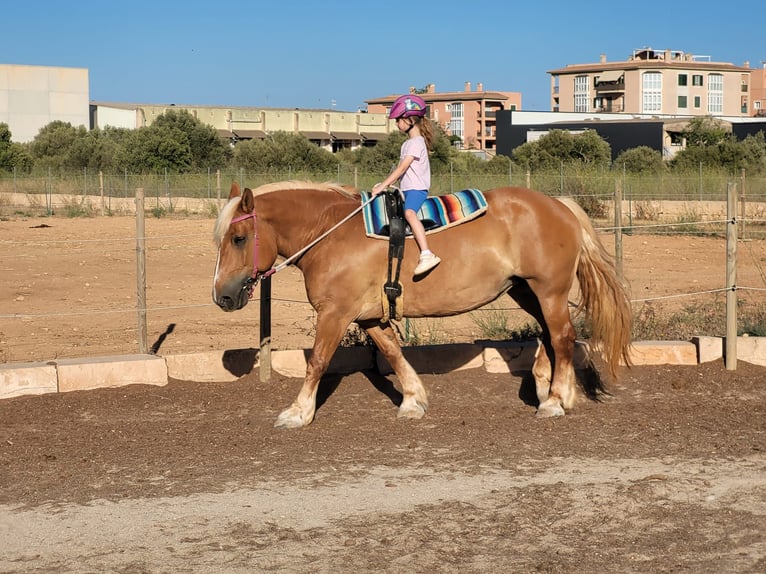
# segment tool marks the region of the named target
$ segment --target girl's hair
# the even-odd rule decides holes
[[[415,125],[418,125],[421,134],[424,138],[428,151],[432,151],[432,146],[434,139],[434,131],[430,119],[426,117],[412,116]]]

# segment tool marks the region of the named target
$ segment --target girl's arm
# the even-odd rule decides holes
[[[380,183],[375,184],[372,189],[372,196],[379,194],[402,177],[414,160],[414,156],[405,156],[384,181]]]

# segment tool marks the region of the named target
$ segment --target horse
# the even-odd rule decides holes
[[[576,334],[569,308],[569,293],[578,280],[580,296],[578,311],[583,311],[591,329],[590,347],[599,351],[613,378],[620,363],[630,365],[631,306],[625,287],[617,275],[611,254],[605,249],[584,210],[571,198],[555,198],[521,186],[486,190],[487,211],[475,219],[428,236],[432,250],[442,255],[442,263],[425,275],[412,277],[419,253],[412,242],[401,263],[401,283],[404,295],[402,316],[411,318],[451,316],[479,308],[507,294],[539,323],[542,332],[532,372],[538,401],[537,417],[558,417],[575,407],[576,383],[573,359]],[[388,241],[367,237],[360,209],[361,193],[348,185],[302,181],[286,181],[243,190],[235,183],[215,222],[214,237],[218,249],[212,291],[213,302],[228,313],[245,307],[257,281],[281,268],[274,266],[279,257],[301,269],[309,302],[316,311],[316,335],[302,386],[294,402],[278,415],[275,428],[300,428],[314,421],[318,385],[350,324],[363,328],[391,366],[401,386],[402,397],[397,417],[420,420],[428,408],[428,395],[419,376],[404,357],[381,292],[388,273]]]

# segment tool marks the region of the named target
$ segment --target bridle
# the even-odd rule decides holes
[[[251,213],[244,214],[232,219],[231,224],[243,221],[250,218],[253,218],[253,235],[254,239],[253,258],[253,270],[250,277],[246,280],[242,289],[247,291],[248,299],[252,299],[254,289],[260,279],[268,277],[276,273],[277,269],[273,267],[265,272],[260,273],[257,266],[258,256],[259,240],[257,232],[257,218],[254,208]]]

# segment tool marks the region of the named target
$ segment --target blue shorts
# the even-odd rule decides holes
[[[405,211],[409,209],[417,212],[425,201],[428,195],[428,190],[408,190],[403,192],[405,197],[404,208]]]

